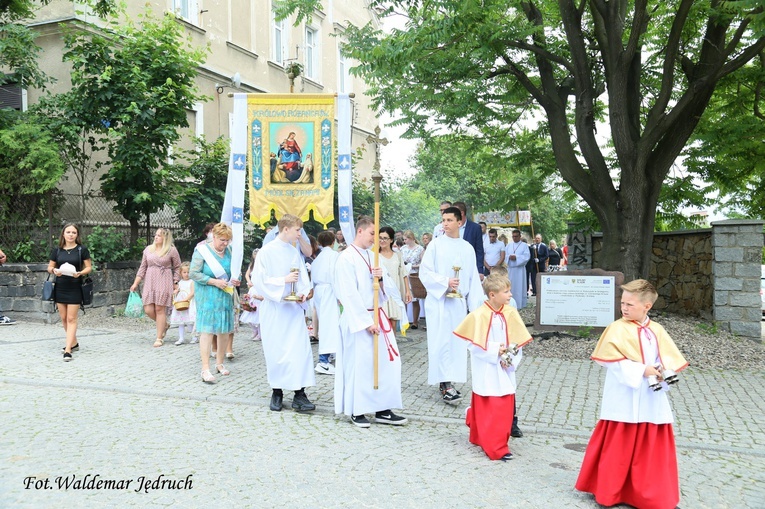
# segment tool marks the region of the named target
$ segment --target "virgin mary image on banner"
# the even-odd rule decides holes
[[[273,149],[270,154],[271,183],[313,183],[314,179],[313,174],[314,167],[311,153],[304,154],[301,149],[301,145],[308,147],[314,147],[313,138],[314,132],[313,123],[306,122],[294,123],[271,122],[271,136],[270,145]]]
[[[306,222],[310,217],[326,226],[334,217],[333,207],[334,189],[334,170],[335,153],[333,141],[334,132],[335,100],[333,95],[292,94],[288,95],[266,94],[249,94],[247,98],[250,155],[248,159],[250,171],[250,218],[252,222],[262,224],[270,220],[273,212],[277,220],[285,213],[296,215]]]

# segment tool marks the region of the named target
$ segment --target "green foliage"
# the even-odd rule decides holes
[[[49,253],[47,243],[44,241],[38,241],[36,242],[28,236],[18,242],[13,246],[8,254],[9,258],[16,263],[26,263],[39,262],[42,260],[46,260]]]
[[[145,11],[139,27],[129,21],[121,26],[113,19],[112,32],[93,32],[73,31],[66,35],[64,60],[72,65],[72,89],[61,103],[61,117],[71,117],[81,133],[90,133],[88,141],[105,145],[111,164],[102,178],[101,190],[107,198],[116,202],[115,210],[132,223],[131,238],[136,239],[138,221],[170,203],[174,197],[174,183],[182,178],[166,166],[169,149],[179,138],[178,128],[187,127],[187,111],[200,99],[195,82],[198,67],[204,60],[206,50],[194,49],[190,40],[184,40],[184,30],[171,14],[156,20],[150,11]]]
[[[576,330],[575,335],[581,339],[589,339],[593,337],[593,326],[579,326]]]
[[[183,229],[195,235],[200,233],[207,223],[217,221],[220,217],[223,206],[228,172],[229,144],[224,138],[220,138],[211,143],[202,138],[198,138],[194,149],[176,154],[176,167],[186,169],[190,179],[176,183],[177,197],[174,202],[180,224]]]
[[[134,252],[130,245],[129,240],[123,233],[118,231],[113,227],[103,228],[100,226],[95,226],[87,238],[87,245],[95,265],[97,264],[107,263],[132,259],[131,254]]]
[[[38,229],[47,228],[48,206],[55,203],[52,194],[56,192],[56,187],[64,172],[64,165],[59,156],[56,143],[52,139],[50,134],[35,116],[10,110],[0,110],[0,225],[14,225],[13,231],[8,230],[3,240],[6,245],[11,246],[18,244],[19,253],[25,261],[30,257],[39,256],[38,260],[46,257],[45,249],[37,253],[32,250],[39,238],[31,240],[27,234]],[[13,236],[14,232],[21,233],[23,237]]]
[[[604,233],[603,267],[624,271],[628,278],[647,276],[651,243],[660,197],[681,203],[689,198],[670,195],[690,189],[683,175],[671,192],[659,196],[676,160],[687,154],[686,148],[721,79],[734,76],[765,49],[765,24],[760,0],[724,2],[564,2],[553,0],[484,0],[478,3],[461,0],[371,0],[368,6],[381,16],[391,15],[405,22],[405,28],[383,32],[375,21],[361,27],[348,26],[343,35],[345,53],[359,64],[350,71],[367,82],[376,110],[399,116],[394,124],[406,125],[408,136],[426,139],[445,132],[480,139],[496,156],[526,162],[518,165],[508,164],[500,173],[531,171],[539,179],[545,179],[554,171],[587,203]],[[295,15],[296,24],[308,19],[321,4],[316,0],[284,0],[276,4],[279,14]],[[674,221],[672,201],[664,209],[667,223]],[[741,121],[738,115],[721,119],[725,125]],[[757,89],[750,76],[741,74],[752,90]],[[531,151],[535,134],[539,150]],[[546,124],[528,131],[543,118]],[[511,195],[500,188],[494,195]]]
[[[693,138],[694,143],[689,147],[686,165],[693,173],[709,183],[699,191],[706,194],[721,196],[730,213],[738,211],[746,218],[765,218],[765,116],[765,54],[761,54],[757,59],[737,73],[721,80],[716,97],[707,110]]]
[[[572,194],[563,192],[569,187],[554,177],[555,169],[554,159],[539,132],[526,131],[518,137],[519,143],[511,150],[496,150],[501,143],[488,144],[472,137],[440,136],[428,139],[415,154],[413,164],[418,170],[414,177],[404,184],[408,189],[415,190],[431,197],[434,203],[428,210],[431,216],[430,231],[438,219],[438,203],[444,200],[466,202],[473,207],[474,213],[495,210],[510,211],[518,209],[532,211],[535,232],[543,232],[545,240],[562,238],[567,230],[567,220],[573,211],[575,200]]]
[[[713,336],[719,334],[719,329],[718,322],[715,321],[709,324],[702,322],[698,323],[696,326],[702,333]]]

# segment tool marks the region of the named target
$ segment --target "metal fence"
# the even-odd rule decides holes
[[[95,227],[112,228],[123,236],[125,247],[130,243],[130,223],[114,210],[114,204],[101,195],[85,196],[52,192],[47,195],[31,197],[10,205],[0,202],[0,217],[8,218],[0,226],[0,248],[7,254],[9,262],[47,262],[51,249],[56,246],[64,224],[74,223],[79,226],[83,241],[87,246],[87,239]],[[182,259],[189,260],[201,232],[183,230],[175,211],[169,207],[150,215],[149,221],[140,221],[138,237],[150,243],[156,228],[165,228],[171,231]],[[260,246],[264,232],[253,225],[246,225],[244,243],[245,251],[245,266],[249,261],[250,250]]]

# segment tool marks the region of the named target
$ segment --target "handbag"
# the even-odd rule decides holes
[[[90,277],[86,277],[82,282],[82,305],[91,305],[93,301],[93,294],[94,290],[93,281]]]
[[[50,274],[48,274],[48,279],[47,277],[43,284],[42,299],[44,301],[54,301],[55,295],[55,280],[50,282]]]
[[[88,276],[84,279],[81,282],[82,299],[81,304],[83,306],[92,304],[94,287],[92,278]],[[81,246],[78,246],[79,265],[78,270],[82,270]]]

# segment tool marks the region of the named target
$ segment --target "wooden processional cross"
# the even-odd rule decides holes
[[[369,135],[366,139],[367,143],[375,143],[375,160],[373,168],[372,177],[374,184],[374,211],[375,231],[373,253],[374,251],[374,268],[379,267],[379,237],[377,233],[380,229],[380,185],[382,178],[380,171],[380,146],[386,146],[389,140],[380,137],[381,130],[378,125],[374,130],[375,136]],[[373,387],[376,391],[379,388],[378,379],[379,354],[378,347],[379,342],[378,333],[373,334]],[[380,284],[379,279],[375,276],[373,286],[373,317],[375,329],[379,328],[379,294]]]

